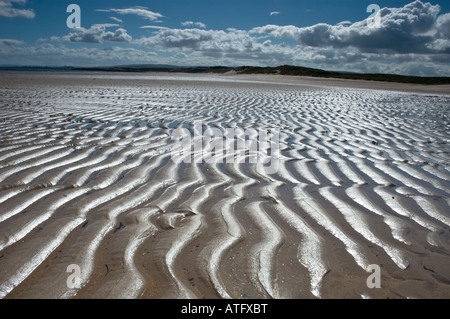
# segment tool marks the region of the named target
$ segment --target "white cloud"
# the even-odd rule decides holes
[[[223,64],[232,63],[235,65],[238,63],[253,64],[263,65],[267,64],[274,65],[282,61],[292,61],[295,49],[277,44],[273,44],[269,41],[260,42],[257,38],[251,36],[247,31],[234,29],[231,28],[226,30],[178,29],[163,29],[159,30],[152,36],[139,39],[134,41],[134,43],[167,52],[178,53],[182,50],[186,54],[199,60],[203,65],[209,60],[211,65],[219,63]]]
[[[0,39],[0,46],[16,46],[23,45],[26,44],[22,41],[14,39]]]
[[[345,21],[343,21],[336,24],[338,26],[347,26],[352,24],[352,22],[347,20]]]
[[[282,13],[280,12],[271,12],[270,15],[271,16],[278,15]]]
[[[134,48],[110,47],[102,48],[89,48],[85,47],[79,48],[69,48],[63,45],[42,44],[42,45],[29,47],[23,46],[17,48],[13,51],[4,50],[0,41],[0,58],[3,62],[6,58],[9,64],[42,65],[61,66],[61,65],[84,66],[105,66],[123,64],[144,63],[155,63],[156,53],[143,50],[139,50]],[[53,57],[49,62],[48,57]]]
[[[450,39],[450,13],[448,13],[439,16],[436,21],[435,27],[436,31],[437,32],[439,37],[443,39]]]
[[[171,28],[161,26],[147,25],[146,26],[142,26],[138,28],[145,29],[158,29],[156,30],[165,29],[169,29]]]
[[[18,9],[13,7],[13,4],[16,3],[20,5],[25,5],[27,1],[28,0],[0,0],[0,16],[7,17],[15,17],[34,18],[35,14],[33,10],[31,9]]]
[[[339,71],[372,72],[391,72],[395,70],[402,74],[408,74],[412,72],[449,75],[450,66],[444,64],[449,62],[450,41],[448,34],[450,19],[450,14],[439,15],[440,6],[415,1],[401,8],[385,8],[381,10],[381,24],[379,28],[370,28],[366,20],[353,23],[347,21],[334,25],[322,23],[307,27],[268,25],[248,30],[241,30],[230,28],[223,30],[181,29],[159,28],[150,36],[135,40],[134,43],[174,54],[182,52],[193,61],[201,61],[203,65],[209,61],[213,65],[231,63],[235,65],[241,64],[264,65],[294,64]],[[188,21],[185,26],[193,26]],[[285,38],[288,44],[281,42]]]
[[[93,28],[100,28],[104,27],[105,28],[114,27],[118,27],[119,25],[120,24],[104,23],[102,24],[95,24],[90,27]]]
[[[116,17],[111,16],[113,17],[111,17],[109,18],[119,23],[123,23],[123,20],[120,19]]]
[[[8,55],[13,56],[17,54],[17,51],[19,51],[23,48],[25,43],[22,41],[14,39],[0,39],[0,58],[1,64],[11,64],[9,60],[10,59],[1,59],[2,54],[3,55]]]
[[[259,34],[265,34],[277,38],[288,38],[295,39],[299,44],[314,47],[344,48],[349,47],[358,48],[361,52],[374,53],[431,53],[427,43],[431,43],[436,40],[448,38],[448,29],[449,20],[446,15],[437,18],[441,9],[439,5],[434,5],[417,0],[401,8],[383,8],[380,12],[381,22],[379,27],[370,27],[367,20],[357,22],[347,26],[343,23],[334,26],[322,23],[307,27],[269,25],[255,28],[250,33]],[[436,28],[440,28],[440,32],[434,34],[439,38],[434,38],[429,33]]]
[[[133,40],[126,30],[114,23],[96,24],[87,29],[71,30],[69,34],[63,37],[51,37],[52,41],[59,40],[58,46],[48,45],[42,40],[38,46],[28,47],[21,41],[10,39],[0,39],[0,60],[13,64],[20,59],[37,63],[45,60],[45,56],[52,57],[52,64],[64,61],[65,54],[68,61],[61,64],[99,65],[101,61],[111,65],[125,63],[153,63],[195,65],[248,65],[271,66],[286,64],[299,65],[330,70],[378,73],[393,73],[417,75],[435,75],[448,76],[450,72],[450,13],[440,15],[440,6],[419,1],[415,1],[401,8],[384,8],[380,11],[381,23],[379,28],[368,28],[367,20],[356,22],[344,21],[335,25],[331,25],[323,23],[301,28],[293,25],[267,25],[248,30],[229,28],[222,30],[207,30],[201,22],[185,21],[179,29],[153,25],[161,16],[147,15],[152,22],[139,28],[151,30],[147,36]],[[74,49],[65,47],[64,41],[98,43],[114,41],[128,42],[127,49],[123,46],[110,48],[92,47]],[[138,15],[137,11],[110,11],[127,9],[107,9],[108,12]],[[144,10],[142,6],[130,9]]]
[[[181,25],[185,27],[195,27],[205,29],[206,27],[206,25],[205,24],[201,22],[185,21],[186,22],[182,22]]]
[[[62,40],[73,42],[101,43],[105,41],[122,42],[131,42],[132,38],[125,29],[121,28],[116,29],[114,32],[106,31],[106,28],[115,26],[119,26],[116,24],[98,24],[92,26],[88,29],[82,28],[75,29],[75,31],[61,38],[64,39]]]
[[[208,42],[212,40],[214,36],[225,33],[224,31],[215,31],[211,30],[209,31],[197,29],[168,29],[160,29],[154,36],[138,40],[138,44],[149,46],[156,46],[168,48],[179,48],[183,47],[192,49],[197,48],[203,43]]]
[[[159,18],[163,18],[164,17],[162,14],[158,13],[148,10],[148,8],[139,6],[139,7],[128,8],[122,9],[98,9],[95,11],[104,12],[114,12],[118,14],[125,15],[130,14],[139,16],[147,20],[153,21],[157,21]]]

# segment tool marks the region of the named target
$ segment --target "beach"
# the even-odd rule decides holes
[[[60,72],[0,72],[0,298],[75,298],[224,299],[450,298],[450,85],[432,86],[268,75]],[[182,132],[184,145],[193,145],[192,154],[179,147]],[[219,146],[225,146],[227,152],[218,155]],[[267,154],[262,146],[271,146]]]

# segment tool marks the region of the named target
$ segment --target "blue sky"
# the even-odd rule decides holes
[[[367,72],[384,72],[417,75],[435,75],[450,76],[450,1],[437,1],[327,0],[163,0],[141,1],[95,0],[88,1],[34,0],[0,0],[0,64],[21,65],[66,65],[89,66],[132,64],[219,65],[271,65],[293,64],[332,70]],[[81,28],[75,29],[68,28],[66,21],[69,15],[66,11],[68,4],[78,4],[81,9]],[[382,10],[378,11],[379,20],[370,17],[367,9],[372,3]]]

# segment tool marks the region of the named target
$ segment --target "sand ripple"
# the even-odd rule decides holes
[[[430,95],[344,88],[309,87],[294,84],[245,81],[230,77],[112,76],[60,75],[40,77],[25,74],[1,76],[0,93],[0,298],[269,298],[450,297],[450,121],[450,96]],[[172,161],[171,154],[174,144],[170,134],[177,128],[185,128],[195,133],[195,121],[202,121],[203,128],[213,128],[226,135],[230,128],[278,129],[280,136],[280,163],[276,173],[270,175],[248,161],[249,154],[242,154],[247,163],[179,163]],[[366,282],[371,264],[381,265],[382,289],[368,289]],[[81,268],[80,287],[69,288],[67,266],[76,264]]]

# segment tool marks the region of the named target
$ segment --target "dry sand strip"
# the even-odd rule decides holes
[[[260,76],[161,74],[52,73],[1,72],[0,85],[0,298],[243,298],[450,298],[450,91],[448,86],[430,87],[409,85],[275,76]],[[240,152],[236,158],[223,155],[210,162],[202,161],[204,149],[216,145],[218,139],[205,138],[205,132],[215,132],[224,136],[247,129],[256,132],[279,132],[276,171],[267,171],[262,163],[250,163],[254,152]],[[177,128],[204,138],[201,150],[195,148],[191,163],[174,161],[173,155],[177,145],[173,133]],[[381,268],[381,288],[369,288],[367,283],[373,264]],[[261,142],[262,137],[250,133],[249,144]],[[187,159],[191,154],[183,154],[178,158]],[[237,144],[244,138],[236,134]]]
[[[330,87],[353,88],[360,89],[381,90],[427,94],[442,94],[446,95],[450,94],[450,85],[430,85],[414,84],[391,82],[386,82],[362,80],[356,80],[332,78],[325,78],[302,76],[270,75],[261,75],[255,74],[241,75],[231,74],[231,76],[239,77],[241,80],[280,83],[309,86]]]

